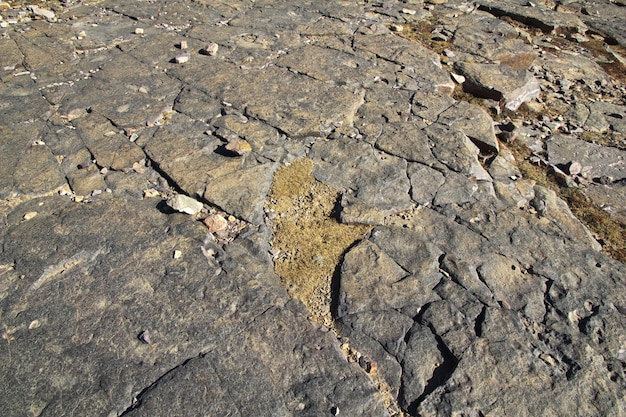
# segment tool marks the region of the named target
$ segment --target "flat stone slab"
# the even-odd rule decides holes
[[[14,416],[100,415],[105,416],[191,415],[274,416],[624,415],[626,275],[623,259],[625,93],[619,45],[626,17],[617,3],[498,1],[320,1],[307,3],[264,0],[148,2],[107,0],[95,2],[41,2],[29,7],[0,1],[0,377],[2,414]],[[591,213],[584,196],[603,208],[592,212],[597,222],[614,221],[606,234],[564,202],[573,196]],[[559,173],[560,184],[551,183],[547,170]]]
[[[608,148],[581,140],[559,135],[555,135],[546,141],[547,147],[548,159],[551,163],[559,165],[565,165],[574,161],[579,162],[582,166],[587,167],[585,170],[590,178],[611,177],[611,182],[620,180],[626,177],[626,151]]]

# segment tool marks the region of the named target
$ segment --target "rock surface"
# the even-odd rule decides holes
[[[11,416],[99,415],[368,416],[532,415],[617,416],[626,415],[626,211],[626,79],[624,75],[626,9],[621,1],[331,1],[126,1],[0,2],[0,323],[0,410]],[[298,294],[276,271],[279,263],[299,278],[310,277],[311,294]],[[284,177],[281,191],[274,186],[281,167],[312,166],[307,174],[292,169],[293,183],[312,187],[295,191]],[[291,215],[298,246],[274,238]],[[361,237],[344,245],[348,229]],[[315,237],[304,225],[317,225]]]

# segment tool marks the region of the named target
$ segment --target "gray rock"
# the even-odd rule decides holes
[[[463,84],[464,90],[481,97],[491,99],[500,102],[500,108],[515,111],[523,103],[531,100],[539,95],[540,89],[537,81],[527,70],[492,64],[484,64],[460,62],[455,64],[455,69],[463,75],[466,80]]]
[[[273,163],[269,163],[248,168],[237,170],[233,172],[215,176],[208,182],[204,194],[205,199],[226,211],[251,223],[258,224],[263,223],[263,209],[266,197],[269,191],[274,173],[278,166]]]
[[[107,187],[104,177],[100,172],[97,165],[92,164],[82,169],[74,171],[67,174],[67,179],[72,190],[76,195],[85,196],[90,195],[95,190],[105,190]]]
[[[626,415],[624,396],[624,265],[600,252],[602,247],[557,194],[534,182],[520,163],[551,170],[618,219],[623,213],[624,86],[619,74],[621,58],[614,44],[623,44],[624,1],[575,2],[504,1],[310,2],[181,2],[61,2],[51,23],[14,2],[0,10],[0,310],[3,323],[0,347],[0,407],[6,415],[348,415],[352,416],[547,415]],[[272,247],[271,217],[263,211],[276,167],[302,157],[313,159],[315,178],[335,188],[341,197],[328,220],[375,225],[375,229],[347,249],[327,274],[328,292],[316,293],[335,320],[332,332],[308,319],[318,315],[290,297],[273,267],[282,254]],[[177,193],[207,203],[208,216],[222,219],[219,227],[170,210],[162,200]],[[534,153],[524,162],[495,139],[490,112],[494,106],[501,128],[510,128],[499,138],[514,150],[527,145]],[[450,72],[479,98],[456,94]],[[575,136],[603,139],[596,144],[577,140]],[[186,63],[174,62],[181,53],[190,54]],[[207,53],[207,45],[217,45],[218,53]]]
[[[411,90],[434,91],[445,94],[451,94],[454,89],[454,84],[447,73],[442,69],[439,56],[432,51],[391,34],[374,35],[363,33],[357,33],[355,37],[354,48],[372,53],[377,56],[404,66],[406,70],[399,74],[399,87]]]
[[[452,42],[453,46],[463,52],[485,58],[490,61],[516,68],[528,69],[537,57],[537,51],[520,37],[520,32],[516,28],[502,20],[484,12],[476,12],[459,18]]]
[[[316,142],[311,149],[310,158],[317,162],[312,175],[320,181],[325,182],[340,190],[346,190],[353,189],[354,195],[367,204],[380,210],[400,212],[411,208],[412,204],[409,194],[410,183],[406,173],[407,162],[403,159],[376,151],[369,144],[346,138]]]
[[[587,166],[591,167],[588,171],[588,176],[592,178],[608,176],[618,180],[626,177],[626,152],[618,149],[610,148],[588,142],[566,135],[555,135],[546,140],[546,146],[549,162],[556,165],[566,165],[573,161],[579,162],[583,167]]]
[[[344,193],[341,198],[340,206],[341,205],[340,219],[342,223],[351,224],[357,224],[380,225],[384,224],[385,215],[392,213],[382,211],[369,205],[361,200],[347,193]]]
[[[416,91],[412,100],[412,113],[430,122],[434,122],[441,113],[450,107],[455,103],[454,99],[448,95],[439,93],[428,93],[421,91]]]
[[[145,157],[144,151],[133,143],[114,125],[105,117],[98,115],[88,115],[75,121],[79,134],[83,142],[93,156],[99,166],[117,170],[130,169],[135,162],[139,161]]]
[[[402,379],[402,392],[400,396],[400,403],[406,410],[414,410],[419,398],[424,395],[429,393],[432,388],[432,383],[436,384],[442,367],[446,366],[444,357],[440,351],[437,341],[429,329],[423,326],[418,325],[414,325],[407,336],[408,338],[406,349],[402,361],[403,370]]]
[[[436,160],[431,151],[431,143],[426,133],[409,122],[404,122],[400,123],[388,123],[382,126],[382,130],[376,142],[376,147],[381,150],[393,155],[403,158],[409,161],[413,161],[428,165],[434,164]]]
[[[442,186],[437,191],[434,199],[433,204],[437,206],[451,204],[460,204],[471,201],[472,197],[478,190],[478,186],[477,182],[455,172],[449,172]]]
[[[582,82],[589,85],[593,85],[597,83],[608,83],[610,78],[598,63],[584,56],[555,55],[554,53],[546,53],[536,64],[558,75],[563,79],[571,83]]]
[[[483,303],[488,305],[492,305],[494,296],[490,288],[480,277],[478,273],[477,268],[465,260],[456,258],[453,254],[446,254],[442,261],[442,268],[450,275],[453,280],[475,296]]]
[[[585,128],[597,132],[606,132],[610,130],[624,134],[626,131],[626,106],[622,106],[603,102],[593,102],[589,104],[590,113],[585,123]]]
[[[560,13],[550,8],[542,6],[536,7],[532,7],[528,1],[522,0],[513,0],[505,2],[501,2],[493,0],[481,0],[479,8],[488,12],[496,16],[508,16],[514,19],[539,28],[544,31],[557,33],[578,32],[583,33],[587,30],[587,26],[583,22],[578,16],[568,13]]]
[[[491,254],[485,257],[484,261],[477,270],[481,280],[493,293],[496,300],[505,308],[520,311],[535,297],[539,297],[542,301],[545,288],[545,284],[535,276],[524,271],[518,263],[503,256],[495,254]],[[535,321],[541,322],[543,315],[540,317],[532,317]]]
[[[394,284],[402,282],[407,273],[377,246],[370,242],[364,241],[347,253],[342,265],[340,293],[345,293],[346,312],[352,314],[374,310],[385,310],[385,306],[390,304],[398,309],[401,305],[395,305],[394,299],[390,295],[407,299],[408,297],[398,291],[393,291]]]
[[[460,130],[467,136],[482,150],[489,153],[497,153],[499,150],[499,144],[495,134],[495,130],[493,121],[483,109],[477,106],[464,102],[458,102],[439,115],[437,122],[443,125]]]
[[[414,164],[409,164],[408,173],[411,183],[411,196],[413,200],[420,204],[426,205],[430,204],[441,186],[445,181],[445,176],[440,172],[423,164],[412,163]]]
[[[296,408],[316,416],[334,406],[358,415],[387,416],[381,401],[374,397],[374,387],[360,371],[344,360],[334,339],[312,326],[301,307],[291,302],[271,271],[270,259],[256,256],[243,238],[226,252],[209,242],[202,243],[205,233],[203,226],[177,214],[168,216],[159,212],[150,200],[127,202],[116,198],[81,206],[64,197],[31,200],[11,212],[0,265],[19,257],[19,265],[9,271],[0,306],[8,330],[6,343],[0,347],[4,357],[2,376],[11,374],[14,382],[1,401],[5,410],[16,410],[14,415],[27,415],[18,411],[32,409],[61,414],[69,401],[79,413],[120,414],[126,410],[135,416],[166,409],[166,416],[196,410],[228,411],[234,407],[259,413]],[[271,372],[278,360],[287,368],[309,369],[292,380]],[[268,327],[280,341],[270,342],[284,353],[266,349],[253,353],[258,343],[268,343]],[[195,393],[205,389],[220,392],[208,403]],[[29,362],[39,377],[27,383],[28,374],[22,366]],[[120,265],[133,256],[132,280]],[[27,222],[20,221],[24,213],[36,209],[39,214]],[[61,378],[63,382],[52,392],[49,385]],[[56,242],[55,246],[45,244],[51,233]],[[50,355],[34,354],[47,346]],[[87,232],[95,228],[101,231],[99,237]],[[180,250],[181,257],[172,257],[172,249]],[[247,369],[243,379],[238,369]],[[242,395],[252,389],[256,395]]]
[[[464,174],[478,180],[491,180],[490,176],[480,163],[478,159],[479,150],[464,133],[459,130],[452,128],[448,128],[439,124],[433,124],[424,130],[433,143],[431,151],[440,163],[444,164],[453,171]]]

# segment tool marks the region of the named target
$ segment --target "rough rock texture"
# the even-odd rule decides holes
[[[626,89],[624,73],[626,10],[622,1],[315,1],[71,1],[0,4],[0,410],[10,416],[178,416],[182,415],[281,416],[617,416],[626,415],[626,187]],[[310,236],[304,224],[319,225],[318,247],[338,245],[336,222],[363,225],[358,239],[324,270],[330,287],[303,296],[324,311],[310,311],[288,292],[274,264],[296,260],[288,269],[297,275],[299,268],[329,262],[317,253],[307,253],[307,244],[272,246],[280,216],[294,212],[310,223],[294,224],[294,233]],[[271,189],[280,167],[303,158],[313,177],[293,181],[324,183],[324,211],[315,192],[287,189],[295,210],[273,211]],[[332,313],[330,329],[313,319]]]

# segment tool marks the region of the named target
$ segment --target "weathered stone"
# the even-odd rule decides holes
[[[500,152],[491,162],[488,167],[489,175],[496,181],[507,182],[521,178],[521,173],[516,164],[516,159],[510,150],[506,149],[500,148]]]
[[[420,204],[428,205],[432,202],[437,192],[445,181],[445,176],[440,172],[423,164],[409,164],[407,172],[411,182],[411,196],[413,200]]]
[[[587,175],[592,178],[606,176],[613,177],[616,181],[626,177],[626,151],[601,146],[601,145],[591,143],[565,135],[555,135],[546,140],[546,145],[549,162],[556,165],[566,165],[573,161],[577,161],[583,166],[587,166],[592,167],[587,171]]]
[[[85,196],[90,195],[95,190],[103,190],[107,188],[107,185],[104,180],[104,176],[100,172],[97,165],[92,164],[83,169],[75,170],[67,174],[66,173],[71,189],[76,195]]]
[[[143,151],[135,144],[129,141],[127,137],[119,131],[120,130],[104,117],[91,115],[75,120],[75,122],[81,138],[95,159],[98,165],[118,170],[126,169],[130,169],[134,163],[146,157]]]
[[[424,130],[433,143],[431,150],[434,156],[443,164],[452,170],[472,177],[478,180],[491,180],[490,176],[482,166],[478,160],[479,149],[469,139],[464,133],[459,130],[452,128],[448,128],[439,124],[433,124]]]
[[[626,185],[622,182],[618,182],[607,186],[599,184],[591,184],[583,189],[583,193],[590,198],[606,212],[611,216],[616,218],[621,224],[626,224],[626,208],[623,204],[626,198]]]
[[[14,1],[0,6],[0,308],[3,336],[0,340],[0,407],[7,415],[348,415],[352,416],[547,415],[626,415],[624,396],[624,265],[599,250],[623,260],[620,226],[596,227],[623,217],[624,84],[623,76],[624,1],[552,2],[518,0],[369,2],[189,1],[172,2],[63,2],[66,7],[53,7],[55,24]],[[316,187],[298,189],[300,172],[282,180],[295,197],[280,202],[297,210],[275,210],[267,190],[279,163],[296,165],[295,158],[309,158]],[[178,193],[208,204],[204,214],[191,217],[171,210],[163,200]],[[293,223],[293,234],[276,249],[270,223]],[[284,282],[273,272],[292,260],[301,281]],[[358,231],[344,247],[334,241],[344,228]],[[467,90],[498,103],[457,92],[449,72]],[[590,232],[572,213],[593,213]],[[294,285],[318,289],[291,301]],[[546,187],[554,173],[573,189]],[[511,150],[497,143],[490,114],[500,122],[500,138]],[[302,237],[321,242],[311,254],[307,244],[293,243]],[[324,217],[319,229],[304,220],[311,215]],[[191,57],[186,63],[175,63],[183,51]],[[578,193],[583,193],[604,210],[594,208]],[[579,205],[572,212],[562,197]]]
[[[167,199],[167,203],[171,208],[177,211],[188,214],[194,215],[200,212],[203,207],[202,203],[194,199],[183,194],[176,194]]]
[[[480,9],[487,11],[496,16],[508,16],[514,19],[539,28],[544,31],[558,33],[579,32],[584,33],[587,27],[580,18],[575,15],[568,13],[558,13],[551,8],[543,7],[534,7],[530,6],[529,2],[524,0],[515,0],[503,2],[492,0],[480,0]]]
[[[495,133],[494,122],[483,109],[465,102],[458,102],[440,114],[437,123],[460,130],[467,136],[482,150],[489,153],[497,153],[499,150],[499,145]]]
[[[259,224],[263,222],[263,210],[265,199],[270,188],[274,172],[277,168],[276,164],[271,163],[243,169],[222,175],[212,177],[207,184],[204,194],[205,199],[226,211],[251,223]]]
[[[454,47],[466,53],[480,56],[494,62],[516,68],[528,69],[537,58],[537,53],[532,46],[522,40],[517,29],[502,20],[483,12],[478,12],[460,18],[452,42]]]
[[[395,294],[394,284],[399,283],[407,274],[400,266],[374,244],[368,241],[364,241],[348,252],[342,265],[340,291],[345,294],[345,313],[352,314],[373,310],[385,310],[385,306],[395,304],[391,295],[402,296],[404,294]]]
[[[185,87],[181,92],[174,105],[174,110],[186,114],[195,119],[208,121],[219,115],[220,115],[222,106],[219,100],[208,95],[197,89],[189,87]]]
[[[441,253],[437,247],[421,239],[418,233],[407,231],[397,228],[377,228],[372,233],[372,241],[388,254],[401,266],[410,273],[419,275],[424,280],[431,280],[435,285],[438,281],[439,276],[438,269],[438,259]]]
[[[19,67],[23,61],[23,56],[14,40],[6,38],[0,40],[0,57],[0,66],[3,71],[11,71]]]
[[[518,263],[503,256],[495,254],[486,255],[482,265],[477,270],[481,279],[493,292],[495,299],[505,308],[519,311],[523,309],[530,301],[534,297],[538,297],[543,300],[543,291],[545,291],[545,284],[535,276],[523,270]],[[532,317],[537,321],[541,321],[543,317]]]
[[[626,133],[626,106],[622,106],[603,102],[593,102],[589,104],[590,113],[584,125],[588,130],[599,132],[605,132],[609,130],[618,132],[623,134]]]
[[[494,296],[490,288],[485,282],[481,280],[477,272],[477,268],[466,261],[462,259],[457,259],[453,254],[446,254],[442,261],[442,268],[450,275],[453,280],[475,296],[482,302],[485,304],[492,305]]]
[[[400,403],[406,410],[413,410],[418,403],[418,399],[423,395],[428,394],[427,390],[431,390],[433,387],[428,385],[436,382],[437,378],[435,374],[444,364],[444,358],[440,350],[437,342],[434,336],[428,328],[415,324],[407,335],[408,339],[406,349],[402,361],[403,372],[402,377],[402,390],[400,398]]]
[[[55,157],[45,145],[32,145],[21,151],[20,160],[12,176],[15,187],[20,193],[29,194],[41,194],[51,192],[67,183],[61,172],[59,164]]]
[[[428,165],[432,165],[436,160],[431,151],[431,144],[428,136],[423,130],[418,128],[411,122],[403,122],[401,123],[388,123],[382,126],[382,130],[376,142],[376,147],[388,153],[405,159],[409,161],[413,161]]]
[[[0,84],[0,123],[5,126],[11,126],[23,122],[27,122],[35,120],[45,120],[52,112],[49,104],[44,98],[38,90],[34,82],[26,72],[19,75],[3,78]]]
[[[340,219],[342,223],[351,224],[359,224],[380,225],[384,224],[385,212],[370,206],[357,198],[350,195],[351,194],[343,193],[341,200],[341,208]]]
[[[406,76],[400,83],[399,87],[411,90],[436,91],[445,94],[451,94],[454,90],[454,84],[447,73],[442,69],[439,56],[432,51],[391,34],[373,35],[357,33],[354,43],[354,48],[365,50],[385,59],[405,66],[405,71],[401,73]]]
[[[323,48],[316,46],[305,46],[290,51],[277,60],[276,64],[287,68],[297,73],[305,74],[318,80],[328,82],[332,81],[338,83],[350,86],[360,86],[373,84],[377,75],[379,75],[379,70],[376,66],[375,60],[366,60],[357,55],[347,53],[328,48]]]
[[[367,204],[384,211],[393,210],[397,212],[409,209],[412,205],[409,194],[410,183],[406,173],[407,162],[402,159],[375,151],[369,144],[347,139],[342,139],[316,142],[312,147],[310,157],[317,162],[312,175],[320,181],[327,183],[340,190],[354,189],[355,196]]]
[[[464,176],[454,172],[449,172],[442,186],[438,188],[433,203],[435,206],[451,204],[461,204],[470,201],[472,197],[478,190],[478,184],[470,179]]]
[[[539,85],[536,79],[526,70],[493,64],[483,64],[460,62],[454,66],[466,79],[463,85],[464,90],[481,97],[499,101],[501,109],[505,108],[514,111],[523,103],[537,97],[540,91]]]
[[[417,91],[413,96],[411,109],[412,113],[430,122],[436,121],[439,115],[454,104],[455,100],[448,95],[435,93],[428,93],[421,91]]]
[[[548,53],[535,63],[547,70],[559,75],[559,77],[572,83],[582,82],[586,84],[593,85],[597,83],[607,83],[610,79],[599,64],[584,56],[556,55],[552,53]]]

